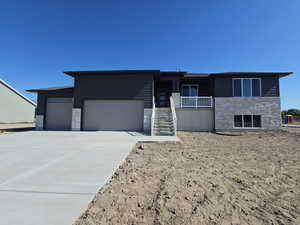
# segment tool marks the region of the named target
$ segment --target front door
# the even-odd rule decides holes
[[[169,100],[172,90],[172,82],[170,81],[160,81],[155,84],[155,90],[156,106],[159,107],[169,107],[170,103]]]
[[[158,107],[168,107],[169,105],[169,98],[170,94],[169,93],[169,89],[167,88],[160,88],[158,94]]]

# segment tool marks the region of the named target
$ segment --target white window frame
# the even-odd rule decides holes
[[[232,78],[232,96],[235,97],[261,97],[262,95],[262,91],[261,78]],[[244,96],[243,89],[243,80],[245,79],[249,79],[250,81],[250,87],[251,95],[249,96]],[[234,93],[234,80],[241,80],[241,96],[235,96]],[[253,96],[252,85],[252,80],[253,80],[255,79],[259,80],[259,96]]]
[[[197,88],[197,96],[199,96],[199,85],[197,84],[183,84],[181,88],[181,96],[186,97],[197,97],[195,96],[191,96],[191,88],[190,87],[192,86],[196,86]],[[184,96],[183,93],[183,88],[185,87],[189,87],[189,94],[188,96]]]
[[[233,128],[236,129],[262,129],[262,115],[254,114],[245,114],[241,113],[243,114],[234,114],[233,119]],[[236,116],[242,116],[242,127],[235,127],[234,117]],[[251,117],[251,124],[252,126],[250,127],[245,127],[244,124],[244,116],[247,115],[245,116],[250,115]],[[261,127],[254,127],[254,125],[253,127],[254,123],[253,116],[260,116],[261,122]]]

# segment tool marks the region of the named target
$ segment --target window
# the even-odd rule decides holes
[[[253,127],[261,127],[261,116],[257,115],[253,115]]]
[[[234,127],[237,128],[260,128],[261,126],[261,115],[234,115]]]
[[[261,79],[259,78],[234,78],[233,81],[233,96],[238,97],[236,96],[246,97],[257,96],[261,96]]]
[[[242,79],[234,79],[233,82],[234,90],[233,88],[234,92],[234,96],[242,96],[241,80]]]
[[[241,80],[243,81],[243,96],[249,97],[250,95],[251,97],[251,80],[249,79],[245,79]]]
[[[260,96],[261,94],[260,79],[252,79],[252,96]]]
[[[183,85],[182,88],[182,96],[198,96],[198,86],[196,85]]]
[[[243,127],[242,120],[242,115],[235,115],[234,118],[234,127]]]
[[[250,127],[251,129],[252,125],[252,116],[250,115],[243,115],[243,126],[246,127]]]

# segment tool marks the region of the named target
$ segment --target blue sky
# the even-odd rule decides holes
[[[72,84],[72,78],[62,74],[63,70],[74,70],[139,69],[181,70],[191,72],[262,71],[291,71],[295,73],[291,76],[281,79],[282,108],[300,108],[300,93],[299,89],[300,79],[300,0],[294,0],[285,1],[279,0],[209,0],[205,1],[199,0],[184,1],[180,0],[110,0],[60,1],[56,0],[22,1],[9,0],[1,2],[0,25],[1,30],[0,41],[0,78],[4,80],[31,98],[35,98],[34,94],[26,93],[25,89],[65,85]]]

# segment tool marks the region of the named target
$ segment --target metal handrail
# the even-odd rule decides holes
[[[174,127],[174,134],[176,137],[177,133],[177,119],[175,107],[174,101],[172,96],[170,96],[170,104],[172,115],[172,119]]]
[[[151,118],[151,136],[154,136],[154,130],[155,116],[155,98],[153,95],[152,113]]]
[[[183,108],[198,108],[207,107],[212,108],[213,106],[213,97],[211,96],[181,96],[180,101],[180,107]],[[202,100],[209,100],[207,105],[200,102]]]

